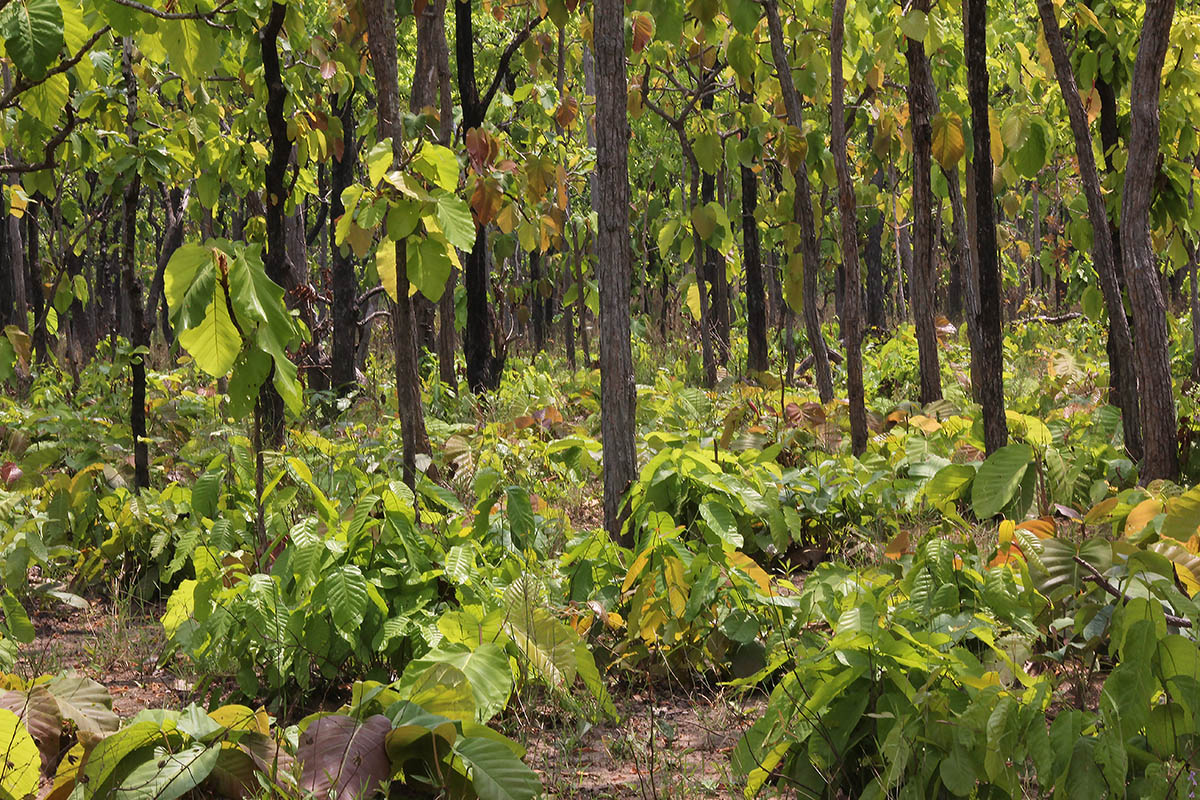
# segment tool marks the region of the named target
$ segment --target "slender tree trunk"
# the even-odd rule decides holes
[[[528,254],[530,277],[530,292],[528,298],[535,351],[540,353],[544,349],[545,339],[545,330],[544,307],[541,296],[542,271],[541,266],[542,255],[540,251],[535,249]]]
[[[700,315],[699,324],[700,328],[704,386],[710,390],[716,386],[716,356],[714,351],[710,296],[705,286],[704,274],[707,255],[705,246],[698,232],[693,225],[693,267],[698,294]],[[692,209],[696,208],[699,201],[698,187],[700,183],[700,169],[682,125],[676,129],[684,154],[684,161],[688,165],[690,174],[689,215]]]
[[[48,343],[47,326],[47,304],[43,277],[41,273],[39,207],[46,201],[39,194],[25,211],[27,257],[26,261],[27,271],[27,289],[34,321],[34,327],[32,341],[34,362],[43,363],[47,360]]]
[[[1110,234],[1110,222],[1102,192],[1086,113],[1080,100],[1075,78],[1051,0],[1037,0],[1048,48],[1053,61],[1061,93],[1066,104],[1074,139],[1081,181],[1087,201],[1089,218],[1093,229],[1092,257],[1109,313],[1109,328],[1110,374],[1118,363],[1131,366],[1136,363],[1132,337],[1124,307],[1114,244]],[[1121,407],[1125,444],[1132,457],[1139,460],[1142,455],[1140,412],[1136,380],[1124,379],[1113,386],[1115,404]]]
[[[813,367],[821,403],[828,403],[834,396],[827,348],[822,334],[816,301],[816,279],[821,263],[812,205],[811,188],[807,164],[802,160],[796,170],[796,185],[794,215],[801,228],[801,249],[804,267],[804,317],[806,330],[813,356]],[[799,130],[803,130],[803,117],[800,97],[793,82],[780,19],[777,0],[764,0],[764,8],[767,18],[772,52],[790,124]]]
[[[431,449],[424,422],[412,307],[409,298],[409,284],[405,267],[408,261],[406,239],[394,242],[397,296],[391,309],[394,340],[397,407],[401,423],[404,481],[415,489],[417,477],[416,455],[430,455]],[[380,137],[391,137],[393,150],[393,164],[402,156],[395,7],[389,0],[365,0],[368,40],[377,94],[377,128]]]
[[[283,83],[278,48],[278,39],[286,15],[287,5],[274,1],[269,19],[259,34],[265,82],[267,87],[266,118],[270,137],[270,155],[265,174],[266,248],[264,256],[264,266],[267,277],[282,287],[287,286],[289,269],[287,260],[285,210],[287,196],[286,175],[291,149],[284,112],[287,90]],[[273,382],[274,365],[260,390],[257,407],[259,435],[264,446],[278,450],[283,444],[285,429],[284,403]]]
[[[636,476],[636,454],[634,437],[636,396],[631,353],[630,304],[631,259],[628,214],[630,203],[627,160],[630,134],[626,113],[627,91],[624,33],[624,3],[620,0],[596,0],[595,7],[597,165],[595,206],[598,219],[597,255],[600,299],[601,395],[601,425],[603,445],[605,527],[610,536],[632,547],[633,534],[626,530],[623,497]]]
[[[763,372],[769,370],[769,361],[766,328],[766,314],[759,231],[755,215],[758,196],[758,178],[754,171],[745,164],[740,168],[743,253],[747,315],[748,357],[748,370]],[[753,94],[741,92],[738,99],[744,106],[753,102]]]
[[[1147,0],[1131,89],[1131,128],[1129,144],[1130,157],[1126,165],[1120,230],[1121,248],[1129,290],[1136,334],[1134,342],[1136,372],[1143,430],[1144,458],[1140,478],[1144,482],[1160,478],[1175,480],[1179,473],[1175,404],[1173,395],[1165,305],[1160,286],[1155,256],[1151,242],[1149,210],[1153,198],[1159,150],[1159,101],[1161,78],[1176,4],[1174,0]]]
[[[847,139],[844,94],[843,61],[844,23],[846,0],[833,0],[831,32],[831,82],[832,102],[831,115],[832,127],[831,142],[838,179],[838,200],[845,285],[843,304],[842,330],[846,348],[847,388],[849,402],[852,452],[858,456],[866,450],[867,436],[861,352],[861,281],[859,272],[857,214],[853,183],[846,152]]]
[[[886,327],[886,312],[882,242],[884,223],[883,213],[877,209],[871,209],[868,216],[872,221],[867,233],[864,254],[866,269],[866,328],[876,333],[882,332]],[[883,168],[878,167],[872,182],[881,194],[883,190]]]
[[[333,246],[331,255],[332,313],[331,380],[334,389],[341,395],[356,384],[356,365],[355,352],[358,330],[357,290],[358,286],[354,260],[347,245]],[[353,107],[354,92],[352,88],[342,100],[341,105],[332,109],[341,121],[343,133],[343,149],[341,158],[333,161],[330,174],[330,224],[334,223],[346,212],[341,197],[342,192],[353,183],[358,150],[356,119]]]
[[[970,323],[978,326],[981,351],[979,362],[979,395],[982,408],[985,446],[989,455],[1007,444],[1008,434],[1003,391],[1003,338],[1001,312],[1001,288],[995,232],[995,209],[988,111],[990,100],[987,66],[987,0],[966,0],[965,51],[968,81],[968,96],[972,114],[974,186],[975,191],[979,285],[981,306],[979,316]]]
[[[143,285],[137,269],[136,246],[136,220],[141,182],[140,175],[135,171],[124,192],[122,259],[122,277],[131,317],[132,344],[136,349],[149,347],[149,327],[146,323],[143,302]],[[130,360],[132,385],[130,419],[134,450],[135,490],[149,488],[148,447],[146,436],[146,375],[144,354],[134,354]],[[132,148],[136,150],[138,145],[137,114],[137,86],[132,67],[132,40],[126,37],[123,41],[123,74],[125,85],[127,112],[127,134]]]
[[[936,275],[933,253],[932,224],[931,151],[932,143],[933,87],[929,64],[922,42],[907,38],[905,53],[909,71],[908,98],[912,131],[913,162],[912,167],[913,195],[912,210],[913,226],[913,263],[910,294],[919,355],[920,401],[923,405],[942,399],[938,346],[934,320]],[[930,0],[917,0],[913,8],[929,12]]]

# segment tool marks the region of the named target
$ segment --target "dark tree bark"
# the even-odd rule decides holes
[[[274,1],[268,21],[259,33],[265,82],[267,87],[266,118],[269,131],[270,153],[265,175],[266,249],[264,255],[264,266],[267,277],[283,288],[287,285],[289,268],[287,260],[285,214],[287,196],[286,175],[291,149],[284,112],[287,90],[283,83],[278,48],[278,38],[286,15],[287,5]],[[283,445],[285,429],[284,402],[273,382],[274,365],[262,385],[257,402],[258,434],[262,444],[277,450]]]
[[[479,226],[472,250],[467,256],[464,268],[464,285],[467,292],[466,321],[463,338],[468,387],[476,393],[496,388],[499,384],[506,357],[503,349],[492,350],[493,339],[500,343],[502,339],[493,336],[493,323],[488,295],[489,275],[487,252],[488,242],[486,226]],[[535,17],[515,35],[501,55],[497,71],[485,95],[480,94],[475,73],[473,12],[471,0],[455,0],[455,53],[462,118],[461,127],[465,133],[483,124],[488,108],[504,76],[509,71],[510,58],[544,17]]]
[[[535,249],[528,254],[530,289],[528,300],[533,337],[533,342],[536,353],[544,350],[545,332],[544,305],[541,301],[540,291],[542,278],[541,261],[541,252]]]
[[[970,322],[978,327],[981,352],[979,360],[979,395],[983,416],[985,446],[989,455],[1007,444],[1008,432],[1004,405],[1001,300],[1001,287],[995,229],[995,208],[988,110],[990,101],[987,65],[987,0],[966,0],[965,52],[968,80],[968,97],[972,115],[974,187],[976,198],[976,226],[980,305],[979,316]]]
[[[861,455],[866,450],[867,436],[861,352],[861,281],[859,272],[857,214],[853,183],[846,152],[847,137],[842,59],[846,0],[833,0],[831,34],[831,82],[832,100],[831,117],[832,127],[831,142],[838,179],[838,201],[845,284],[843,303],[842,331],[846,349],[847,387],[850,412],[851,444],[854,455]]]
[[[628,214],[630,199],[627,159],[630,133],[626,113],[627,91],[624,33],[624,3],[620,0],[597,0],[595,7],[597,168],[595,205],[598,219],[597,255],[600,299],[601,395],[601,424],[603,445],[605,526],[610,536],[628,546],[633,544],[632,532],[626,530],[623,497],[636,476],[635,423],[636,396],[630,342],[630,299],[631,259]]]
[[[1132,365],[1136,363],[1133,342],[1123,302],[1116,256],[1110,232],[1110,222],[1101,188],[1086,112],[1080,99],[1077,85],[1051,0],[1038,0],[1038,7],[1061,93],[1067,108],[1074,140],[1081,181],[1087,201],[1089,219],[1093,229],[1092,257],[1109,313],[1109,338],[1110,364]],[[1134,459],[1140,459],[1142,451],[1140,412],[1136,380],[1124,380],[1113,386],[1115,404],[1121,407],[1125,446]]]
[[[752,371],[764,372],[769,369],[765,296],[762,270],[760,240],[757,220],[755,216],[758,196],[758,177],[752,169],[744,165],[740,169],[743,248],[743,261],[745,272],[748,348],[748,368]],[[738,99],[743,105],[753,102],[752,94],[741,92]]]
[[[912,39],[906,39],[905,55],[909,71],[908,96],[912,134],[913,161],[912,166],[913,197],[912,204],[913,232],[913,264],[911,277],[910,296],[919,354],[920,401],[923,405],[942,399],[938,348],[934,317],[936,278],[934,259],[931,174],[932,120],[934,105],[932,76],[923,43]],[[917,0],[913,7],[928,13],[931,0]]]
[[[424,421],[413,316],[406,270],[407,258],[407,241],[394,242],[397,296],[391,307],[394,342],[396,393],[402,434],[404,481],[414,489],[417,481],[416,455],[432,453]],[[394,163],[402,156],[395,7],[391,0],[366,0],[364,6],[367,21],[368,41],[377,92],[377,128],[380,137],[391,137]]]
[[[186,222],[185,211],[190,194],[189,190],[174,188],[163,193],[165,200],[164,209],[165,225],[159,247],[155,271],[145,305],[145,323],[147,330],[147,339],[153,330],[155,316],[160,305],[164,303],[165,275],[167,265],[174,254],[183,243]],[[170,328],[169,315],[162,315],[162,335],[170,343],[173,333]]]
[[[828,403],[834,396],[827,348],[822,333],[816,299],[816,277],[821,265],[819,246],[815,226],[807,164],[802,160],[796,170],[796,192],[793,213],[801,228],[801,250],[804,267],[804,295],[803,310],[806,332],[813,355],[813,368],[821,403]],[[768,24],[772,53],[790,124],[799,130],[803,130],[803,116],[800,97],[793,82],[780,19],[777,0],[764,0],[763,4]]]
[[[331,248],[332,317],[331,380],[333,387],[339,394],[343,394],[356,384],[356,364],[355,353],[359,319],[356,299],[358,283],[354,260],[347,245]],[[341,197],[342,192],[353,183],[358,150],[358,140],[356,132],[356,119],[353,107],[354,93],[352,89],[333,110],[341,121],[343,132],[343,150],[341,159],[334,159],[330,173],[330,223],[334,222],[346,212]]]
[[[871,223],[867,231],[864,253],[864,258],[866,269],[866,310],[865,321],[867,329],[875,333],[882,332],[886,327],[886,312],[882,242],[884,223],[883,213],[876,207],[867,212]],[[884,169],[879,165],[872,180],[872,184],[881,195],[884,188]],[[868,133],[869,137],[873,137],[874,131],[873,126]]]
[[[1173,394],[1165,307],[1150,235],[1150,207],[1153,197],[1159,150],[1159,102],[1161,79],[1176,4],[1174,0],[1147,0],[1131,89],[1131,128],[1129,144],[1130,157],[1126,165],[1120,229],[1121,248],[1134,320],[1134,360],[1143,429],[1144,457],[1140,478],[1143,483],[1158,478],[1175,480],[1179,473],[1175,404]]]
[[[32,341],[33,351],[33,360],[38,363],[44,363],[47,358],[48,343],[47,326],[47,307],[44,282],[41,272],[39,214],[39,208],[45,200],[39,194],[25,211],[27,258],[27,291],[34,322]]]
[[[149,347],[149,328],[146,324],[143,301],[143,284],[137,269],[136,246],[136,222],[141,179],[136,170],[124,192],[124,203],[122,223],[122,280],[131,318],[132,344],[134,348]],[[145,407],[146,395],[146,374],[144,356],[136,353],[130,360],[132,384],[130,418],[134,452],[135,480],[135,492],[149,487],[148,454]],[[137,84],[132,68],[132,41],[126,37],[123,42],[123,75],[125,83],[127,114],[127,134],[132,148],[136,150],[139,136],[136,126],[137,116]]]

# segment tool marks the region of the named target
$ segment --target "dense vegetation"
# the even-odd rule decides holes
[[[1200,176],[1200,14],[1171,0],[1020,0],[1013,4],[802,0],[400,0],[253,2],[246,0],[0,0],[0,171],[5,174],[0,266],[0,799],[434,796],[498,800],[571,795],[525,763],[531,716],[581,733],[648,704],[651,749],[675,735],[655,714],[656,692],[726,691],[744,714],[717,795],[805,797],[1194,797],[1200,754],[1200,451],[1193,446],[1200,361],[1197,180]],[[38,668],[31,656],[50,619],[135,599],[153,606],[164,644],[155,659],[189,676],[190,703],[119,718],[103,676]],[[679,794],[656,784],[654,762],[641,796]]]

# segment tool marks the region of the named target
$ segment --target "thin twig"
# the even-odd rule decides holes
[[[1091,574],[1083,580],[1093,582],[1119,601],[1123,602],[1128,600],[1127,596],[1119,589],[1110,582],[1092,565],[1077,555],[1072,558],[1076,563],[1085,568]],[[1193,623],[1189,619],[1164,612],[1165,621],[1172,626],[1184,628],[1193,628]]]

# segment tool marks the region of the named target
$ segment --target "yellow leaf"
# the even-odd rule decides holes
[[[1137,537],[1143,530],[1162,510],[1162,501],[1156,498],[1148,498],[1135,506],[1126,518],[1123,531],[1124,538],[1131,539]]]
[[[686,605],[688,587],[685,582],[685,573],[684,566],[678,558],[671,556],[664,558],[664,580],[667,590],[668,601],[675,616],[679,618],[683,615]]]
[[[757,585],[763,594],[771,594],[771,581],[769,575],[747,555],[739,551],[732,551],[728,555],[730,563],[751,578]]]

